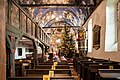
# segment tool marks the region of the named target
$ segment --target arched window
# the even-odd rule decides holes
[[[117,46],[118,48],[117,41],[117,4],[118,0],[107,0],[106,7],[106,26],[105,41],[105,51],[117,51]]]
[[[92,44],[93,40],[92,27],[92,19],[90,19],[88,23],[88,52],[92,52]]]

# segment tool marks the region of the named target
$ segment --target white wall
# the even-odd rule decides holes
[[[16,47],[15,55],[15,59],[17,59],[26,58],[26,54],[32,54],[32,52],[25,52],[25,47]],[[18,48],[22,48],[22,56],[18,56]]]
[[[116,35],[118,40],[119,50],[117,51],[112,51],[106,52],[105,49],[105,40],[106,34],[105,36],[106,32],[106,1],[108,0],[103,0],[102,2],[96,9],[92,14],[87,21],[83,26],[84,27],[88,28],[86,27],[88,27],[88,23],[91,18],[92,20],[92,27],[93,29],[95,24],[96,26],[96,24],[100,26],[101,26],[100,39],[100,48],[97,50],[96,51],[93,47],[92,50],[92,52],[90,52],[86,55],[89,57],[92,57],[102,59],[106,59],[110,58],[111,60],[120,62],[120,26],[119,28],[120,24],[120,21],[118,21],[117,20],[118,26],[117,28],[118,34]],[[118,17],[119,19],[120,20],[120,17]],[[114,1],[116,0],[112,0]],[[120,6],[118,7],[120,8]],[[120,9],[118,10],[120,11]],[[111,20],[110,18],[109,20]],[[120,16],[120,13],[119,14]]]
[[[34,52],[25,52],[25,49],[28,47],[24,47],[18,46],[20,47],[16,47],[15,55],[15,59],[17,59],[26,58],[26,54],[32,54]],[[37,54],[42,54],[42,51],[41,47],[38,46],[37,50]],[[18,56],[18,48],[22,48],[22,56]]]
[[[92,19],[90,19],[88,23],[88,52],[92,52],[92,48],[93,44],[92,46],[93,40],[92,27]]]
[[[37,50],[37,54],[42,54],[42,50],[40,46],[38,46]]]

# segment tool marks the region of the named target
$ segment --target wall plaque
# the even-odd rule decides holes
[[[93,29],[93,48],[97,50],[100,48],[100,34],[101,26],[97,25],[95,25]]]

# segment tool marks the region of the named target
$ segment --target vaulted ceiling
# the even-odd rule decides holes
[[[79,28],[78,27],[82,26],[91,14],[99,4],[102,0],[19,0],[19,2],[20,6],[24,8],[29,15],[32,16],[33,19],[42,27],[47,31],[51,32],[50,30],[56,30],[55,29],[55,28],[67,26],[75,27]],[[49,30],[47,29],[51,29]]]
[[[55,48],[52,50],[56,50],[56,47],[58,45],[56,41],[60,40],[61,34],[64,26],[67,26],[72,27],[70,32],[75,36],[73,37],[75,37],[79,27],[81,27],[86,21],[95,9],[100,3],[103,0],[19,0],[19,5],[31,16],[32,16],[33,19],[37,22],[39,26],[44,28],[46,32],[50,35],[51,39],[51,46],[54,46]]]

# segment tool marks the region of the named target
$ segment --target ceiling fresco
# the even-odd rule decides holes
[[[77,28],[82,26],[94,10],[97,6],[102,0],[19,0],[19,2],[20,6],[24,8],[27,13],[37,22],[39,26],[45,28],[47,27],[46,31],[50,31],[54,30],[50,28],[52,27],[63,27],[67,25],[68,26],[72,26],[73,28],[73,26]],[[51,30],[47,30],[47,29],[51,29]]]
[[[94,1],[98,2],[100,0],[20,0],[21,3],[34,4],[72,4],[70,3],[75,4],[77,3],[78,4],[88,4],[86,5],[94,4],[96,2]]]
[[[94,10],[96,6],[100,3],[101,0],[18,0],[20,1],[20,5],[28,11],[26,12],[30,12],[29,14],[33,15],[32,16],[41,27],[50,27],[54,25],[51,24],[58,22],[63,21],[67,24],[70,24],[72,26],[82,26],[89,16]],[[56,25],[54,26],[59,26],[60,25]]]
[[[78,29],[79,28],[83,25],[92,13],[102,0],[19,0],[19,3],[22,8],[37,22],[40,27],[44,27],[42,28],[50,35],[51,39],[51,46],[54,46],[55,48],[56,42],[56,41],[60,39],[62,31],[63,31],[64,27],[64,26],[68,26],[72,29],[70,31],[73,36],[74,34],[74,38],[76,38]]]
[[[56,31],[59,29],[54,29],[59,27],[63,28],[65,26],[70,26],[74,27],[73,30],[74,30],[76,35],[77,31],[76,29],[77,29],[82,26],[94,10],[97,6],[102,0],[19,0],[19,3],[21,7],[23,7],[28,14],[37,22],[40,27],[43,27],[48,34],[52,35],[52,33],[56,33],[58,36],[58,33],[62,33],[60,31]]]

